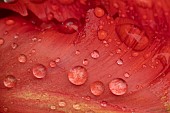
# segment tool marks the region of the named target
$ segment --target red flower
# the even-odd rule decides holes
[[[155,113],[163,113],[169,112],[170,106],[170,35],[169,22],[170,2],[165,0],[159,0],[157,1],[149,0],[61,0],[5,0],[0,3],[0,93],[0,112],[5,113],[87,113],[120,113],[124,112]]]

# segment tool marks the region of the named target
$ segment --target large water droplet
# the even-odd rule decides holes
[[[89,61],[88,63],[88,59],[84,59],[83,61],[83,65],[86,65],[84,66],[88,65]]]
[[[7,75],[4,80],[4,82],[3,82],[5,87],[12,88],[16,85],[17,81],[18,80],[14,77],[16,76],[11,75]]]
[[[128,24],[120,24],[122,25],[118,25],[116,28],[116,32],[121,40],[123,42],[124,42],[125,45],[133,49],[134,50],[139,51],[144,49],[148,46],[149,42],[149,38],[146,36],[145,32],[138,27],[134,25]]]
[[[91,53],[91,57],[95,59],[99,58],[100,56],[98,51],[96,50],[95,50]]]
[[[25,63],[27,61],[27,57],[23,54],[20,54],[18,58],[18,61],[21,63]]]
[[[123,79],[119,78],[116,78],[112,80],[109,84],[109,88],[112,93],[116,95],[122,95],[126,93],[127,91],[127,86],[128,88],[127,84]]]
[[[100,18],[100,17],[104,16],[105,12],[104,9],[103,9],[100,7],[96,7],[94,10],[94,12],[95,16]]]
[[[45,66],[41,64],[39,64],[35,65],[32,69],[33,75],[37,78],[44,78],[47,74],[47,70]]]
[[[59,101],[58,104],[60,107],[65,107],[66,106],[66,102],[64,101]]]
[[[85,68],[81,66],[76,66],[72,68],[68,73],[68,78],[71,83],[75,85],[80,85],[84,84],[87,80],[88,76],[86,68]]]
[[[98,38],[99,40],[103,40],[106,39],[106,38],[108,34],[105,30],[98,30]]]
[[[97,96],[101,95],[104,91],[104,84],[100,81],[96,81],[94,82],[90,85],[90,89],[92,94]]]
[[[0,45],[3,45],[5,41],[4,40],[3,38],[0,38]]]
[[[19,0],[4,0],[5,3],[15,3]]]

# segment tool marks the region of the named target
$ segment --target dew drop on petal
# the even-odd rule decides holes
[[[116,48],[116,53],[119,54],[123,51],[119,48],[117,50]]]
[[[9,19],[5,21],[6,26],[7,25],[11,25],[15,24],[15,21],[11,19]]]
[[[125,74],[124,72],[124,77],[129,78],[130,76],[130,74],[126,72]]]
[[[78,55],[80,54],[80,51],[78,50],[76,50],[75,54]]]
[[[35,65],[32,69],[33,75],[37,78],[44,78],[47,74],[47,70],[45,66],[41,64],[39,64]]]
[[[4,40],[3,38],[0,38],[0,45],[3,45],[5,41]]]
[[[5,3],[15,3],[19,0],[4,0]]]
[[[101,7],[96,7],[94,10],[94,12],[95,16],[100,18],[100,17],[104,16],[105,12]]]
[[[59,101],[58,104],[60,107],[65,107],[66,106],[66,102],[64,101]]]
[[[111,92],[115,95],[122,95],[126,93],[127,91],[127,86],[128,88],[126,81],[122,80],[124,79],[118,78],[116,78],[112,80],[109,84],[109,88]]]
[[[98,36],[99,41],[100,40],[102,40],[106,39],[106,38],[108,34],[105,30],[98,30],[98,34],[97,32]]]
[[[81,108],[80,104],[73,104],[73,108],[76,110],[80,110]]]
[[[84,67],[85,66],[88,65],[89,62],[88,59],[84,59],[83,62]]]
[[[92,94],[97,96],[101,95],[104,91],[104,84],[100,81],[96,81],[94,82],[90,85],[90,89]]]
[[[56,58],[55,62],[58,63],[60,62],[60,58],[58,58],[60,57]]]
[[[15,86],[17,82],[17,78],[16,80],[15,76],[11,75],[7,75],[4,80],[3,82],[5,87],[10,88],[16,87]]]
[[[49,65],[50,65],[51,68],[53,68],[57,66],[56,62],[54,61],[50,61]]]
[[[18,46],[18,44],[14,43],[11,45],[12,49],[16,49]]]
[[[86,68],[85,68],[82,66],[76,66],[72,68],[68,73],[68,78],[71,83],[75,85],[80,85],[84,84],[87,80],[88,76]]]
[[[55,110],[56,108],[56,106],[55,105],[52,105],[51,104],[50,109]]]
[[[107,102],[105,101],[103,101],[99,104],[103,107],[106,107],[107,106]]]
[[[95,59],[99,58],[100,56],[98,51],[96,50],[95,50],[91,53],[91,57]]]
[[[18,58],[18,61],[21,63],[25,63],[27,61],[27,57],[23,54],[20,54]]]
[[[119,59],[115,62],[119,65],[123,65],[123,60],[121,59]]]

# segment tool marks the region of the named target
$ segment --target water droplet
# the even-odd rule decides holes
[[[75,85],[80,85],[84,84],[87,80],[88,76],[86,68],[85,68],[81,66],[76,66],[72,68],[68,73],[68,78],[71,83]]]
[[[56,106],[55,105],[52,105],[51,104],[50,109],[55,110],[56,108]]]
[[[123,79],[119,78],[116,78],[112,80],[109,84],[109,88],[111,92],[115,95],[122,95],[126,93],[127,91],[127,86],[128,88],[127,84]]]
[[[21,63],[25,63],[27,61],[27,57],[23,54],[20,54],[18,58],[18,61]]]
[[[134,57],[136,57],[140,54],[137,52],[133,52],[132,55]]]
[[[3,38],[0,38],[0,45],[3,45],[5,41]]]
[[[15,3],[19,0],[4,0],[5,3]]]
[[[104,16],[105,12],[101,7],[96,7],[94,10],[94,12],[95,16],[100,18],[100,17]]]
[[[104,91],[104,84],[100,81],[96,81],[94,82],[90,85],[90,89],[92,94],[97,96],[101,95]]]
[[[55,62],[58,63],[60,62],[60,58],[58,58],[60,57],[56,58]]]
[[[45,66],[41,64],[39,64],[35,65],[32,69],[33,75],[37,78],[44,78],[47,74],[47,70]]]
[[[108,34],[105,30],[98,30],[98,38],[99,40],[103,40],[106,39],[106,38]]]
[[[62,101],[59,101],[58,104],[60,107],[65,107],[66,106],[66,102]]]
[[[88,63],[88,59],[84,59],[83,61],[83,65],[86,65],[84,66],[88,65],[89,61]]]
[[[80,51],[78,50],[76,50],[75,54],[78,55],[80,54]]]
[[[119,59],[115,62],[119,65],[123,65],[123,60],[121,59]]]
[[[32,39],[33,42],[36,42],[37,40],[36,36],[35,38],[34,36]]]
[[[130,76],[130,74],[126,72],[125,74],[124,72],[124,77],[129,78]]]
[[[123,25],[118,25],[115,30],[119,37],[122,42],[127,46],[133,49],[133,50],[140,51],[138,50],[143,50],[147,47],[149,43],[149,39],[146,35],[146,33],[141,29],[143,28],[140,28],[134,25],[128,24],[121,24]]]
[[[54,61],[50,61],[49,65],[50,65],[51,68],[53,68],[57,66],[56,62]]]
[[[78,20],[73,18],[70,18],[68,19],[62,23],[57,26],[59,26],[58,31],[62,33],[69,34],[71,34],[79,30],[80,25],[81,26]]]
[[[122,51],[119,47],[116,51],[117,54],[120,54]]]
[[[15,24],[15,21],[11,19],[9,19],[5,21],[6,26],[7,25],[11,25]]]
[[[47,19],[50,20],[52,20],[54,18],[54,14],[52,13],[48,13],[47,15]]]
[[[80,104],[73,104],[73,108],[76,110],[80,110],[81,108]]]
[[[17,34],[13,37],[16,39],[20,36]]]
[[[99,58],[100,56],[98,51],[96,50],[95,50],[91,53],[91,57],[95,59]]]
[[[103,107],[106,107],[107,106],[107,102],[105,101],[103,101],[99,104]]]
[[[4,80],[4,82],[3,82],[5,87],[11,88],[15,87],[16,83],[17,83],[17,79],[12,75],[7,75]]]
[[[18,44],[14,43],[11,45],[12,49],[16,49],[18,46]]]
[[[5,111],[3,112],[7,112],[8,110],[8,108],[6,106],[3,110]]]

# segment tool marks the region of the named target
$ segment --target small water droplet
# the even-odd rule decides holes
[[[37,78],[44,78],[47,74],[47,70],[45,66],[41,64],[39,64],[35,65],[32,69],[33,75]]]
[[[15,43],[11,43],[13,44],[11,45],[12,49],[16,49],[18,46],[19,45]]]
[[[119,59],[115,62],[119,65],[123,65],[123,60],[121,59]]]
[[[15,24],[15,21],[11,19],[9,19],[5,21],[6,26],[7,25],[11,25]]]
[[[73,104],[73,108],[76,110],[80,110],[81,108],[80,104]]]
[[[83,61],[83,65],[86,65],[84,66],[88,65],[89,61],[88,63],[88,59],[84,59]]]
[[[5,111],[3,112],[7,112],[8,110],[8,108],[6,106],[3,110]]]
[[[100,56],[98,51],[96,50],[95,50],[91,53],[91,57],[95,59],[99,58]]]
[[[136,57],[140,54],[137,52],[133,52],[132,55],[134,57]]]
[[[107,102],[105,101],[103,101],[99,104],[103,107],[106,107],[107,106]]]
[[[60,58],[58,58],[60,57],[56,58],[55,62],[58,63],[60,62]]]
[[[3,38],[0,38],[0,45],[3,45],[5,41]]]
[[[102,30],[98,30],[98,38],[99,40],[103,40],[106,39],[106,38],[108,34],[106,31],[101,29]]]
[[[96,81],[94,82],[90,85],[90,89],[92,94],[97,96],[101,95],[104,91],[104,84],[100,81]]]
[[[55,110],[56,108],[56,106],[55,105],[52,105],[51,104],[50,109]]]
[[[58,104],[60,107],[65,107],[66,106],[66,102],[64,101],[59,101]]]
[[[72,68],[68,73],[68,78],[71,83],[75,85],[80,85],[84,84],[87,80],[88,76],[86,68],[85,68],[82,66],[76,66]]]
[[[100,18],[100,17],[104,16],[105,12],[101,7],[96,7],[94,10],[94,12],[95,16]]]
[[[15,87],[15,86],[17,82],[17,78],[16,80],[15,76],[11,75],[7,75],[4,80],[4,82],[3,82],[5,87],[11,88]]]
[[[109,84],[109,88],[111,92],[115,95],[122,95],[126,93],[127,91],[127,84],[123,79],[119,78],[116,78],[112,80]]]
[[[15,3],[19,0],[4,0],[5,3]]]
[[[36,42],[37,40],[36,36],[35,38],[34,36],[32,39],[33,42]]]
[[[76,50],[75,54],[78,55],[80,54],[80,51],[78,50]]]
[[[27,57],[23,54],[20,54],[18,58],[18,61],[21,63],[25,63],[27,61]]]
[[[123,51],[119,48],[117,50],[116,48],[116,53],[119,54]]]
[[[125,74],[124,72],[124,77],[129,78],[130,76],[130,74],[126,72]]]
[[[17,34],[15,36],[14,34],[14,39],[16,39],[20,36]]]
[[[50,61],[49,65],[50,65],[51,68],[53,68],[57,66],[56,62],[54,61]]]

